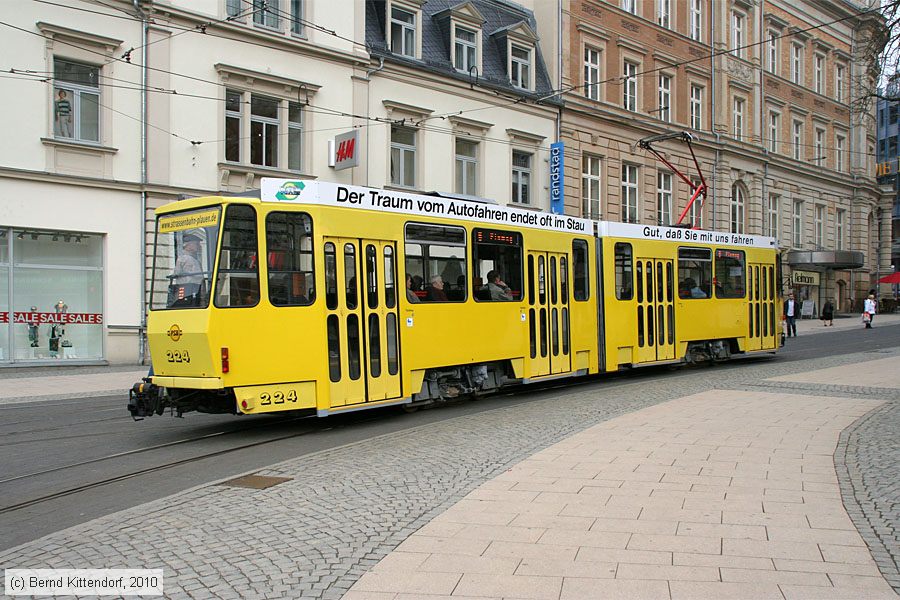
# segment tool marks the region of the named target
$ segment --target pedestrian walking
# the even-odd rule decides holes
[[[826,300],[826,302],[822,309],[822,312],[820,317],[823,322],[823,326],[833,326],[833,320],[834,306],[830,300]]]
[[[872,322],[873,322],[877,307],[874,295],[870,294],[864,303],[864,307],[863,320],[865,324],[865,328],[872,328]]]
[[[786,322],[787,330],[787,337],[797,337],[796,318],[798,310],[797,304],[794,298],[793,292],[789,293],[788,298],[784,303],[784,311],[783,315]]]

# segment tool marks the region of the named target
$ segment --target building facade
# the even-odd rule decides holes
[[[802,11],[779,0],[522,0],[369,0],[353,2],[294,0],[112,0],[102,3],[74,0],[63,7],[29,2],[7,17],[0,53],[11,61],[0,82],[9,106],[3,117],[12,143],[0,148],[0,365],[143,361],[145,317],[154,208],[182,197],[258,188],[261,177],[313,178],[378,187],[482,197],[540,211],[550,210],[550,144],[564,141],[564,210],[591,218],[666,225],[679,221],[703,228],[777,237],[783,250],[787,288],[816,303],[832,298],[841,310],[860,298],[890,266],[890,199],[875,186],[875,116],[853,111],[852,101],[871,71],[858,62],[859,47],[878,17],[849,1],[801,0]],[[690,130],[697,158],[709,189],[705,202],[687,208],[690,186],[635,145],[643,137]],[[658,145],[676,169],[699,178],[687,146],[673,139]],[[354,140],[356,167],[336,169],[334,142],[339,133]]]
[[[682,223],[715,230],[775,236],[783,252],[784,271],[783,290],[793,289],[813,312],[828,298],[841,310],[851,310],[888,268],[890,229],[886,201],[874,178],[875,133],[873,115],[853,112],[853,98],[872,86],[871,72],[856,60],[878,16],[859,3],[810,0],[788,4],[779,0],[566,0],[557,12],[536,1],[537,15],[559,27],[562,35],[550,64],[556,65],[559,87],[566,90],[561,132],[567,148],[567,210],[588,217],[656,224],[675,224],[686,208],[690,188],[667,167],[636,147],[639,139],[667,132],[688,130],[697,139],[693,145],[709,190],[704,204],[689,208]],[[693,179],[697,172],[685,145],[675,140],[659,144],[670,162]]]

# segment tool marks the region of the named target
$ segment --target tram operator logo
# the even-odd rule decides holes
[[[182,336],[182,331],[177,324],[173,324],[167,332],[167,336],[174,342],[179,341]]]
[[[294,181],[289,181],[280,186],[280,187],[276,193],[276,199],[281,200],[294,200],[299,197],[300,194],[306,186],[303,181],[292,182]]]

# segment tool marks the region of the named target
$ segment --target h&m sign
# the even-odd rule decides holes
[[[336,171],[358,166],[359,162],[359,154],[361,150],[359,142],[359,129],[353,129],[355,130],[335,136],[331,150],[330,163]]]

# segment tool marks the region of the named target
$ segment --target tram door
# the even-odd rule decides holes
[[[396,248],[394,242],[388,241],[345,238],[325,238],[324,245],[329,377],[331,384],[331,406],[336,407],[401,397],[399,354]]]
[[[760,263],[748,263],[747,271],[748,325],[747,350],[750,351],[776,347],[775,284],[774,266]]]
[[[675,276],[672,259],[638,258],[636,262],[637,338],[637,363],[675,359],[675,333],[674,310]]]
[[[569,256],[564,253],[538,252],[529,252],[527,257],[528,313],[530,372],[532,377],[536,377],[571,372],[569,317],[569,299],[570,291]]]

